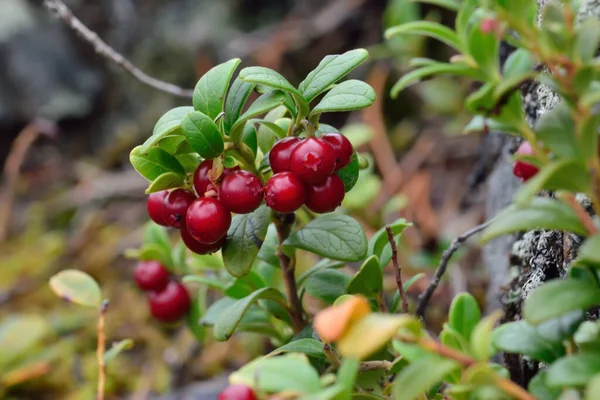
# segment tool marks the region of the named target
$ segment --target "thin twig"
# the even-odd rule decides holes
[[[361,362],[359,368],[359,372],[362,372],[376,370],[388,370],[392,367],[393,363],[389,361],[383,360],[376,360],[372,361],[367,361]]]
[[[106,377],[106,367],[104,358],[105,354],[106,340],[104,331],[105,321],[105,315],[108,308],[109,302],[108,300],[104,300],[100,308],[100,310],[97,327],[97,361],[99,369],[98,383],[97,392],[97,400],[103,400],[104,398],[105,387]]]
[[[452,256],[465,241],[472,236],[478,233],[490,225],[491,220],[487,222],[477,226],[465,232],[454,239],[451,244],[443,253],[438,267],[427,289],[419,298],[415,314],[422,320],[424,317],[426,307],[434,292],[438,286],[447,268],[449,261]]]
[[[409,312],[408,304],[402,281],[402,272],[401,267],[398,260],[397,248],[394,237],[393,232],[390,226],[386,226],[386,230],[389,242],[391,247],[392,253],[392,259],[395,271],[396,281],[402,304],[402,310],[405,314]]]
[[[288,256],[282,251],[280,246],[277,251],[277,255],[279,259],[282,271],[289,307],[290,315],[294,326],[294,330],[297,334],[305,327],[306,323],[304,319],[302,305],[298,295],[295,274],[295,259]],[[295,220],[294,213],[286,214],[275,213],[274,218],[275,225],[277,232],[280,245],[289,235]]]
[[[56,15],[93,47],[96,53],[105,58],[113,62],[124,69],[140,82],[157,90],[177,96],[187,98],[192,98],[193,94],[193,90],[182,88],[178,86],[155,78],[148,75],[134,65],[122,55],[111,47],[79,20],[65,4],[60,0],[44,0],[44,7]]]
[[[0,193],[0,243],[3,242],[7,235],[9,227],[10,217],[14,200],[15,189],[21,167],[28,151],[40,134],[46,134],[52,137],[56,132],[56,127],[53,122],[45,120],[34,120],[26,126],[18,135],[12,144],[10,152],[4,163],[4,185]]]
[[[598,233],[598,230],[594,223],[592,218],[583,207],[576,199],[572,193],[569,193],[562,197],[566,202],[572,209],[580,220],[584,225],[591,235]]]

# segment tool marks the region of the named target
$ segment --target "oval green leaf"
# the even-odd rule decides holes
[[[141,152],[144,153],[148,151],[153,145],[157,143],[167,135],[175,133],[180,133],[181,129],[181,120],[183,116],[192,111],[194,111],[194,108],[190,106],[181,106],[172,109],[163,114],[155,124],[152,135],[145,141],[141,147]]]
[[[451,29],[441,24],[429,21],[412,21],[387,29],[385,32],[385,38],[388,39],[398,35],[410,34],[423,35],[434,38],[460,51],[461,47],[462,47],[459,39],[456,33]]]
[[[197,83],[194,90],[193,97],[193,101],[194,109],[206,115],[213,121],[223,110],[226,92],[233,74],[235,70],[241,61],[239,58],[235,58],[211,68],[207,73],[203,75]]]
[[[600,373],[600,357],[596,354],[587,354],[583,353],[564,357],[556,361],[548,368],[546,378],[547,385],[552,388],[563,387],[584,387],[596,374]]]
[[[152,181],[149,185],[145,192],[147,194],[169,189],[176,188],[183,186],[186,180],[181,175],[171,172],[167,172],[162,174]]]
[[[264,357],[270,357],[278,355],[284,353],[301,353],[305,354],[310,357],[318,358],[323,359],[325,358],[323,347],[323,343],[315,339],[309,338],[302,338],[304,339],[299,339],[286,344],[269,353]]]
[[[451,360],[441,359],[437,357],[424,357],[410,364],[400,372],[393,385],[393,398],[396,400],[416,400],[434,385],[443,381],[445,377],[460,367],[457,363]]]
[[[278,107],[282,104],[286,97],[284,93],[280,91],[271,91],[260,96],[257,100],[253,102],[243,115],[238,118],[230,130],[229,135],[232,141],[236,142],[240,140],[244,126],[248,120],[255,117],[266,113]]]
[[[359,169],[358,154],[355,152],[352,156],[349,164],[344,167],[336,172],[336,173],[342,180],[344,184],[344,188],[346,193],[350,191],[356,184],[358,180],[359,176]]]
[[[225,106],[224,131],[228,133],[241,114],[242,111],[250,95],[255,88],[255,84],[242,81],[238,76],[234,81],[227,95]]]
[[[449,314],[449,325],[466,340],[469,340],[474,327],[477,325],[481,317],[481,312],[476,300],[470,293],[463,292],[456,295],[451,304]]]
[[[137,146],[130,152],[130,162],[139,174],[151,181],[155,180],[159,176],[167,172],[171,172],[182,175],[185,175],[185,171],[177,159],[173,156],[160,148],[156,147],[151,148],[145,153],[142,152],[142,146]]]
[[[60,297],[70,302],[90,307],[99,308],[102,302],[102,297],[99,285],[91,276],[84,272],[78,270],[68,269],[60,272],[51,277],[49,283],[52,290]]]
[[[423,79],[433,75],[451,75],[466,76],[474,78],[478,78],[479,72],[465,64],[434,63],[411,71],[403,75],[401,79],[397,81],[391,90],[391,97],[396,98],[401,91],[414,84],[419,82]]]
[[[348,80],[337,85],[328,92],[324,96],[319,103],[315,106],[310,115],[327,112],[336,112],[356,110],[370,106],[375,101],[376,95],[374,89],[366,83],[359,80]]]
[[[206,159],[211,159],[221,155],[224,149],[224,141],[218,127],[209,116],[199,111],[195,111],[185,115],[182,120],[182,129],[190,146],[201,156]]]
[[[383,275],[379,260],[374,254],[364,261],[359,270],[348,283],[346,292],[350,294],[362,294],[368,297],[373,297],[378,295],[383,289]]]
[[[346,215],[326,214],[310,222],[303,228],[295,232],[286,239],[283,244],[284,250],[289,251],[293,248],[303,249],[321,256],[336,260],[345,261],[358,261],[364,258],[367,253],[367,242],[366,235],[360,224],[354,219]]]

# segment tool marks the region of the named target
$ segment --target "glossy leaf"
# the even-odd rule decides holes
[[[270,211],[265,205],[261,205],[258,209],[251,213],[247,214],[238,214],[233,217],[232,222],[227,234],[227,239],[222,251],[224,265],[228,272],[235,277],[246,275],[252,266],[262,244],[265,239],[270,221]]]
[[[369,240],[368,245],[368,255],[376,255],[379,259],[382,267],[386,266],[390,260],[392,255],[391,248],[385,226],[376,232]],[[389,225],[395,238],[398,239],[399,235],[408,227],[412,226],[412,223],[408,222],[405,218],[400,218]]]
[[[173,172],[181,175],[185,175],[185,172],[183,168],[176,158],[162,149],[156,147],[150,148],[145,154],[141,150],[141,146],[137,146],[130,152],[130,162],[139,174],[151,181],[153,181],[161,175],[168,172]]]
[[[419,82],[423,79],[435,75],[452,75],[472,77],[474,78],[478,76],[478,71],[464,64],[434,63],[436,64],[427,65],[404,74],[401,79],[397,81],[391,90],[391,97],[396,98],[401,91],[414,84]]]
[[[298,288],[302,288],[302,287],[307,279],[314,274],[323,269],[332,268],[341,268],[346,264],[343,262],[325,259],[320,259],[317,263],[300,275],[297,279],[297,284]],[[279,262],[276,264],[279,265]]]
[[[185,115],[182,121],[182,129],[190,146],[201,156],[206,159],[212,159],[222,154],[224,149],[224,143],[223,138],[218,127],[209,116],[199,111],[195,111]]]
[[[530,380],[528,387],[528,391],[539,400],[554,400],[560,397],[561,389],[550,388],[547,383],[547,370],[541,370]]]
[[[102,302],[102,297],[99,285],[90,275],[82,271],[72,269],[68,269],[60,272],[51,277],[49,281],[50,286],[56,295],[70,302],[90,307],[99,308]]]
[[[369,106],[374,102],[376,97],[374,89],[366,83],[359,80],[347,80],[337,85],[327,92],[318,104],[311,110],[311,115],[319,113],[349,111],[361,109]]]
[[[541,116],[535,126],[536,133],[540,140],[557,156],[563,158],[577,159],[580,155],[577,144],[574,129],[575,124],[569,108],[564,102],[560,102],[550,110]]]
[[[171,172],[165,172],[152,181],[149,185],[145,192],[147,194],[169,189],[176,188],[183,186],[185,182],[185,180],[182,175]]]
[[[565,354],[564,347],[561,342],[552,342],[541,337],[535,328],[525,321],[518,321],[504,324],[497,328],[493,333],[492,339],[494,346],[500,350],[510,353],[524,354],[536,360],[544,362],[552,362],[558,358]]]
[[[600,268],[600,234],[596,234],[586,239],[586,240],[581,246],[578,252],[578,256],[575,262],[577,264],[589,265],[595,268]]]
[[[195,87],[193,95],[193,101],[194,109],[209,117],[210,120],[214,120],[224,109],[225,98],[233,73],[241,61],[239,58],[235,58],[213,67],[200,78]]]
[[[596,17],[587,16],[583,21],[578,24],[576,41],[575,46],[575,53],[585,62],[587,62],[594,58],[596,54],[595,49],[597,49],[600,43],[600,24]]]
[[[244,315],[252,304],[259,300],[270,300],[275,301],[285,306],[286,301],[282,294],[278,290],[271,288],[264,288],[256,291],[248,296],[236,301],[223,310],[216,318],[213,329],[215,339],[219,341],[224,341],[229,339],[233,334]]]
[[[247,101],[255,86],[253,83],[245,82],[238,77],[234,81],[227,95],[227,98],[225,103],[224,130],[227,134],[240,116]]]
[[[523,309],[523,318],[532,324],[539,324],[550,319],[558,317],[575,310],[585,310],[590,307],[600,304],[600,288],[593,282],[571,279],[563,279],[546,282],[532,291],[524,302]]]
[[[412,21],[390,28],[385,31],[386,40],[398,35],[411,34],[423,35],[431,37],[441,41],[454,48],[460,50],[462,46],[455,32],[446,26],[430,21]]]
[[[383,289],[383,276],[378,257],[374,255],[366,259],[361,266],[359,270],[348,283],[346,292],[350,294],[362,294],[368,297],[373,297],[378,295]]]
[[[344,188],[346,193],[350,191],[356,184],[358,180],[360,170],[358,160],[358,154],[355,152],[352,156],[349,164],[343,168],[336,172],[336,173],[342,180],[344,184]]]
[[[466,339],[468,340],[471,336],[473,329],[477,324],[481,317],[481,312],[476,300],[470,293],[463,292],[456,295],[451,304],[449,314],[449,325]]]
[[[262,95],[255,101],[249,107],[237,120],[232,127],[229,134],[233,142],[237,142],[241,137],[245,123],[250,119],[274,109],[281,105],[285,99],[285,94],[280,91],[271,91]]]
[[[547,370],[546,381],[549,387],[584,387],[596,374],[600,373],[600,357],[596,354],[588,354],[584,353],[564,357],[554,362]]]
[[[283,243],[284,250],[290,251],[294,248],[303,249],[327,258],[343,261],[357,261],[363,259],[367,253],[367,241],[365,233],[360,224],[354,219],[346,215],[326,214],[310,222],[301,229],[291,234]]]
[[[305,354],[310,357],[325,359],[325,356],[323,348],[323,343],[315,339],[309,338],[305,338],[292,341],[274,350],[270,353],[264,357],[268,357],[278,355],[284,353],[301,353]]]
[[[494,326],[502,316],[502,311],[498,311],[487,316],[477,323],[473,329],[470,338],[471,352],[475,357],[477,359],[481,361],[488,361],[494,353],[494,348],[492,344],[492,335]]]
[[[194,111],[194,108],[190,106],[181,106],[172,109],[163,114],[156,123],[151,136],[145,141],[141,147],[140,152],[145,153],[154,145],[161,141],[166,136],[175,133],[181,133],[181,120],[183,116],[192,111]]]
[[[312,296],[331,304],[340,296],[345,293],[345,289],[351,277],[346,273],[335,269],[320,269],[306,279],[304,286],[307,292]]]
[[[443,381],[444,378],[460,366],[452,360],[432,358],[422,358],[408,365],[405,369],[400,372],[393,385],[393,396],[395,400],[414,400],[419,399],[421,395],[429,390],[433,386]]]
[[[143,244],[149,244],[154,243],[161,247],[165,251],[170,251],[171,244],[167,232],[166,228],[159,225],[151,221],[144,226],[143,235]]]
[[[503,73],[505,78],[518,76],[533,71],[534,64],[531,53],[527,49],[519,48],[514,51],[506,60],[503,66]]]
[[[479,24],[472,28],[469,36],[468,45],[469,54],[477,63],[480,69],[481,69],[492,79],[498,76],[498,58],[499,44],[500,42],[492,32],[488,33],[482,31]]]
[[[252,67],[246,67],[240,71],[239,78],[244,81],[266,86],[275,89],[298,95],[301,93],[293,86],[279,73],[271,69],[260,66],[254,66]]]
[[[560,201],[547,198],[537,197],[532,199],[530,203],[525,206],[520,207],[514,204],[509,206],[500,212],[494,219],[492,223],[483,233],[482,241],[486,242],[496,237],[520,231],[536,229],[550,229],[568,231],[584,236],[588,233],[585,227],[571,208],[566,204]]]
[[[231,306],[238,300],[227,297],[222,297],[209,306],[204,316],[201,318],[200,323],[205,326],[214,326],[217,319],[223,315],[225,311]]]

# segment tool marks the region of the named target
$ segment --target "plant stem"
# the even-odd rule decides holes
[[[446,270],[451,257],[468,238],[483,230],[491,224],[491,220],[467,231],[454,239],[449,247],[443,252],[438,268],[437,268],[433,278],[425,292],[419,297],[419,299],[415,314],[422,320],[425,314],[425,310],[429,301],[439,284]]]
[[[584,225],[591,235],[598,233],[598,230],[594,224],[592,218],[586,211],[581,204],[576,201],[575,197],[571,192],[561,197],[566,201],[566,202],[573,210],[577,216]]]
[[[314,124],[309,121],[305,119],[304,118],[301,122],[302,125],[307,134],[307,137],[313,137],[315,136],[316,128]]]
[[[402,310],[404,313],[408,313],[409,309],[407,300],[403,285],[402,278],[402,272],[401,267],[398,260],[397,248],[394,237],[393,232],[390,226],[386,226],[386,230],[389,242],[391,246],[392,254],[392,259],[395,271],[397,285],[402,304]]]
[[[105,315],[109,304],[108,300],[104,300],[100,307],[100,311],[97,326],[97,361],[99,369],[98,383],[97,392],[97,400],[103,400],[104,398],[105,387],[106,377],[106,368],[104,359],[106,338],[105,337],[104,329],[105,323]]]
[[[277,251],[277,255],[279,259],[282,271],[287,297],[289,304],[290,316],[294,326],[294,330],[297,334],[305,327],[306,323],[304,319],[302,305],[297,292],[295,273],[295,258],[287,255],[281,250],[281,245],[289,235],[295,220],[295,214],[291,213],[287,214],[274,213],[274,221],[278,236],[280,246]]]
[[[360,372],[375,370],[388,370],[392,367],[393,363],[389,361],[385,360],[375,360],[373,361],[367,361],[361,362],[359,369]]]
[[[325,354],[325,356],[327,360],[333,368],[338,369],[341,364],[341,362],[339,358],[335,352],[331,347],[329,343],[324,343],[323,346],[323,350]]]

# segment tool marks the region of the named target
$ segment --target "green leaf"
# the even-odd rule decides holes
[[[175,156],[184,169],[187,174],[193,174],[199,165],[201,163],[202,159],[197,153],[193,152],[193,153],[182,154]]]
[[[596,234],[586,239],[579,249],[577,258],[574,263],[577,265],[583,264],[584,265],[591,265],[595,268],[600,268],[600,234]]]
[[[90,275],[82,271],[72,269],[68,269],[59,272],[49,279],[49,285],[56,295],[70,302],[90,307],[99,308],[102,302],[102,297],[99,285]]]
[[[492,223],[483,233],[482,242],[486,242],[494,238],[499,236],[516,232],[537,229],[561,230],[572,232],[579,235],[585,236],[588,234],[587,230],[575,213],[568,205],[560,201],[548,198],[536,197],[531,200],[526,206],[510,205],[499,213],[494,219]]]
[[[210,288],[215,289],[222,291],[225,289],[225,283],[217,279],[204,276],[192,275],[187,275],[183,277],[182,282],[187,283],[194,283],[203,284]]]
[[[376,232],[369,240],[368,245],[368,255],[376,255],[379,259],[382,267],[386,266],[390,260],[392,255],[391,248],[388,238],[387,232],[385,226]],[[400,218],[389,225],[395,238],[398,239],[398,236],[408,227],[412,226],[412,223],[408,222],[405,218]]]
[[[183,168],[176,158],[162,149],[155,147],[149,149],[146,153],[142,153],[141,146],[137,146],[130,152],[130,162],[137,172],[147,179],[152,181],[161,175],[167,172],[173,172],[181,175],[185,175],[185,172]]]
[[[254,125],[248,122],[244,127],[242,137],[242,142],[248,146],[254,155],[258,154],[257,153],[258,147],[258,142],[257,131]]]
[[[300,96],[302,94],[293,86],[279,73],[269,68],[258,66],[251,67],[247,67],[241,70],[239,74],[239,78],[246,82],[249,82],[269,87]]]
[[[514,197],[514,202],[521,205],[524,205],[543,189],[550,190],[565,190],[590,194],[590,181],[587,168],[584,163],[576,159],[563,159],[544,166],[539,172],[517,191]]]
[[[167,269],[172,270],[173,268],[173,261],[171,255],[170,250],[161,246],[161,245],[154,243],[144,243],[135,257],[141,260],[148,261],[154,260],[158,261],[166,267]]]
[[[289,251],[293,248],[303,249],[321,256],[342,261],[358,261],[364,258],[367,253],[367,242],[366,235],[360,224],[353,218],[345,215],[327,214],[313,220],[301,229],[291,234],[283,243],[283,249]]]
[[[530,323],[536,325],[553,318],[558,317],[575,310],[586,310],[590,307],[600,304],[600,288],[593,282],[571,279],[557,279],[545,283],[538,287],[529,294],[523,306],[523,317]]]
[[[461,0],[412,0],[410,1],[421,3],[434,5],[454,11],[458,11],[461,3]]]
[[[41,315],[10,314],[4,317],[0,323],[0,367],[7,366],[19,359],[24,357],[32,349],[50,332],[50,326]]]
[[[349,275],[341,271],[334,269],[322,269],[317,271],[306,279],[304,286],[307,292],[312,296],[331,304],[340,296],[345,293],[345,289],[350,279]]]
[[[358,180],[359,176],[359,170],[358,155],[355,151],[350,160],[350,163],[341,169],[335,172],[342,180],[344,184],[344,188],[346,193],[350,191],[355,185]]]
[[[320,392],[321,386],[319,375],[309,362],[305,355],[298,354],[287,354],[277,357],[260,358],[249,363],[230,375],[229,380],[231,384],[242,384],[267,393],[278,393],[283,392],[291,394],[310,394]]]
[[[523,354],[539,361],[550,363],[565,354],[564,346],[559,342],[552,342],[545,339],[540,336],[536,329],[525,321],[518,321],[504,324],[494,330],[492,337],[493,344],[498,349],[510,353]]]
[[[143,234],[143,244],[149,244],[153,243],[158,245],[160,247],[165,251],[170,251],[171,245],[167,232],[166,228],[159,225],[149,220],[144,227]]]
[[[597,397],[598,393],[600,393],[600,374],[596,374],[592,378],[587,385],[585,392],[585,400],[595,400]],[[543,400],[545,399],[540,399]]]
[[[499,40],[497,39],[495,34],[482,32],[478,23],[471,31],[469,36],[468,45],[469,53],[479,66],[490,79],[498,79],[499,59],[498,53],[499,51]]]
[[[349,396],[355,384],[360,365],[360,360],[354,357],[345,357],[338,371],[337,380],[336,384],[343,388],[344,398]]]
[[[578,328],[573,338],[580,351],[587,352],[596,352],[600,351],[600,321],[583,321]]]
[[[284,353],[301,353],[305,354],[310,357],[318,358],[323,359],[325,358],[323,347],[323,343],[315,339],[307,338],[303,338],[288,343],[274,350],[264,357],[269,357],[278,355]]]
[[[201,320],[205,312],[206,305],[205,305],[208,288],[207,286],[201,286],[196,292],[195,296],[193,297],[190,309],[186,317],[186,322],[188,327],[198,342],[202,343],[205,338],[205,327],[202,325]]]
[[[575,52],[584,62],[588,62],[594,58],[596,54],[596,50],[600,43],[600,22],[594,17],[589,16],[577,25],[577,35],[575,45]]]
[[[261,205],[258,209],[251,213],[247,214],[238,214],[233,217],[232,222],[227,234],[227,240],[222,250],[224,266],[230,274],[236,277],[242,276],[248,273],[252,266],[262,244],[265,239],[270,219],[270,211],[265,205]]]
[[[228,133],[241,114],[244,107],[255,86],[253,83],[245,82],[238,77],[234,81],[227,95],[225,106],[224,127],[224,131]]]
[[[245,297],[234,302],[224,309],[216,317],[213,328],[215,339],[219,341],[226,341],[232,336],[241,320],[252,304],[259,300],[271,300],[286,306],[286,301],[281,292],[273,288],[262,288]]]
[[[223,138],[218,127],[209,116],[199,111],[195,111],[185,115],[182,120],[182,129],[191,147],[201,156],[206,159],[212,159],[222,154],[224,149],[224,143]]]
[[[241,61],[239,58],[235,58],[213,67],[200,78],[195,87],[193,95],[193,101],[194,109],[209,117],[213,121],[223,110],[225,100],[225,96],[233,74],[235,70]]]
[[[163,114],[155,124],[152,135],[142,144],[140,152],[145,153],[154,145],[166,136],[173,133],[181,133],[181,120],[183,116],[192,111],[194,111],[194,108],[190,106],[181,106],[172,109]]]
[[[270,224],[267,231],[266,236],[260,249],[258,253],[257,258],[266,262],[274,266],[279,267],[279,259],[277,255],[278,241],[277,231],[274,224]]]
[[[503,8],[522,23],[531,26],[535,23],[535,20],[537,12],[536,2],[517,0],[498,0],[498,6]]]
[[[398,80],[391,90],[391,97],[396,98],[401,91],[414,84],[419,82],[423,79],[433,75],[450,75],[465,76],[475,78],[479,75],[478,71],[465,64],[436,63],[421,67],[404,74],[400,80]]]
[[[398,35],[411,34],[423,35],[431,37],[441,41],[454,48],[460,51],[462,46],[455,32],[447,27],[437,23],[429,21],[412,21],[390,28],[385,31],[385,38],[388,39]]]
[[[470,293],[463,292],[456,295],[451,304],[449,314],[449,325],[467,340],[471,337],[471,333],[481,318],[481,312],[476,300]]]
[[[145,192],[147,194],[169,189],[176,188],[183,186],[186,180],[181,175],[171,172],[165,172],[152,181],[149,185]]]
[[[520,48],[511,53],[510,55],[506,60],[503,67],[503,73],[505,78],[517,76],[533,71],[534,64],[531,53],[526,49]]]
[[[528,385],[528,391],[539,400],[556,400],[561,395],[561,389],[551,388],[547,385],[547,370],[540,370],[531,380]]]
[[[311,112],[311,116],[318,113],[347,111],[356,110],[370,106],[374,102],[376,97],[374,89],[366,83],[359,80],[347,80],[337,85],[332,89],[326,93],[319,103],[315,106]]]
[[[547,370],[546,381],[549,386],[554,388],[563,387],[584,387],[596,374],[600,373],[600,358],[596,353],[588,354],[584,353],[564,357],[554,362]]]
[[[493,94],[493,98],[496,103],[500,103],[509,95],[518,91],[523,84],[528,81],[533,81],[538,75],[538,73],[533,71],[530,71],[509,77],[507,77],[501,81],[499,83],[494,89]]]
[[[109,350],[105,352],[104,357],[104,361],[106,365],[115,358],[115,357],[122,352],[133,348],[134,343],[132,339],[125,339],[118,342],[113,343]]]
[[[565,102],[560,102],[550,110],[541,116],[534,127],[537,135],[542,141],[557,157],[564,158],[576,159],[580,157],[580,153],[578,149],[574,128],[575,124],[571,114],[571,110]]]
[[[400,372],[393,385],[393,396],[394,400],[414,400],[420,398],[421,395],[426,392],[433,386],[443,381],[444,378],[460,366],[455,362],[450,360],[426,357],[418,360],[410,364]]]
[[[329,55],[324,58],[314,70],[310,72],[304,80],[299,84],[299,90],[307,102],[311,102],[316,97],[323,92],[330,88],[330,86],[338,81],[367,59],[369,53],[364,49],[355,49],[339,55]]]
[[[204,316],[201,318],[200,323],[205,326],[214,326],[217,319],[223,315],[225,311],[234,304],[238,300],[227,297],[222,297],[209,306]]]
[[[193,153],[193,149],[189,146],[181,130],[176,134],[171,134],[164,137],[157,143],[157,146],[169,153],[173,155],[178,154]]]
[[[255,101],[251,105],[243,115],[239,117],[232,127],[229,134],[233,142],[237,142],[241,137],[244,125],[250,119],[274,109],[281,105],[285,99],[285,93],[278,91],[272,91],[262,95]]]
[[[407,280],[403,283],[403,288],[406,293],[410,287],[416,282],[426,276],[424,273],[420,273],[413,276]],[[395,291],[392,300],[390,307],[390,311],[393,312],[397,312],[400,301],[400,296],[399,291]]]
[[[302,287],[307,279],[314,274],[323,269],[334,268],[340,268],[346,265],[342,262],[325,259],[322,259],[314,265],[309,269],[300,275],[297,279],[297,284],[298,288]]]
[[[255,290],[266,287],[266,284],[262,278],[256,271],[250,270],[248,275],[243,276],[232,280],[225,286],[225,290],[224,292],[226,296],[238,299],[245,297],[250,294]]]
[[[363,294],[368,297],[373,297],[379,294],[383,289],[383,276],[378,257],[374,255],[366,259],[361,266],[359,270],[348,283],[346,292],[350,294]]]
[[[484,361],[488,361],[495,351],[492,342],[492,338],[493,328],[501,317],[502,313],[498,311],[487,316],[477,323],[473,329],[470,338],[471,352],[477,360]]]

